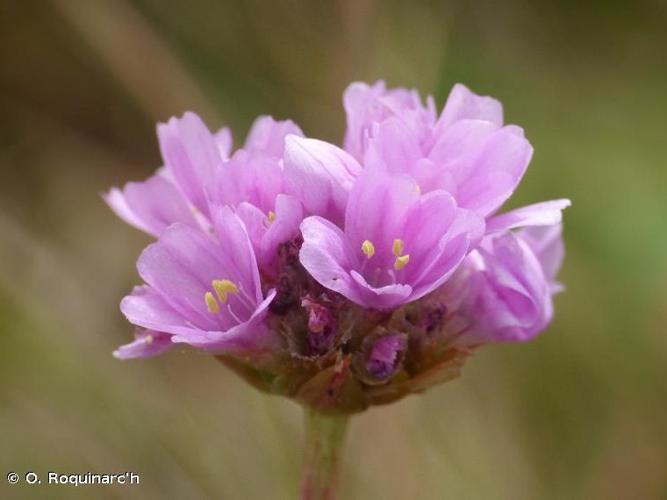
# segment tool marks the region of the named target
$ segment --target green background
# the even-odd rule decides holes
[[[302,444],[301,408],[288,401],[259,394],[205,354],[178,350],[148,361],[120,362],[111,357],[112,349],[130,339],[132,330],[118,310],[118,301],[139,281],[133,263],[150,239],[117,220],[98,195],[109,187],[148,176],[161,163],[153,125],[187,109],[199,112],[213,129],[229,123],[239,144],[256,114],[295,119],[307,134],[339,142],[345,126],[340,94],[350,81],[385,78],[391,86],[409,86],[434,95],[440,107],[455,81],[502,100],[508,121],[523,126],[535,149],[533,161],[510,206],[563,197],[574,200],[565,214],[566,261],[561,277],[568,289],[556,299],[556,318],[547,332],[532,343],[483,347],[467,363],[462,378],[386,408],[369,410],[351,423],[341,481],[341,499],[667,499],[667,165],[665,160],[667,100],[667,4],[663,1],[608,2],[482,1],[468,4],[361,0],[180,2],[157,0],[0,1],[0,406],[0,498],[295,498]],[[68,473],[133,471],[142,474],[140,487],[8,487],[3,475],[12,470]]]

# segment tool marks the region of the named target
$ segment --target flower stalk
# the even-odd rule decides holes
[[[327,414],[308,408],[305,412],[305,448],[301,484],[301,500],[334,500],[335,492],[345,433],[349,419],[349,415],[339,414]]]

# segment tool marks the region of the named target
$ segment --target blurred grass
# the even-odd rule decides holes
[[[567,196],[575,203],[566,213],[567,260],[562,275],[568,291],[557,298],[557,317],[548,332],[530,344],[485,347],[467,365],[462,379],[387,408],[372,410],[352,422],[340,498],[499,499],[667,499],[667,306],[667,174],[664,157],[664,116],[667,109],[667,19],[665,2],[542,2],[475,3],[343,1],[331,2],[235,0],[182,3],[172,1],[62,0],[1,3],[0,13],[0,307],[0,471],[140,472],[140,487],[92,488],[0,487],[1,498],[293,498],[301,449],[300,409],[291,403],[256,393],[208,357],[187,350],[149,361],[120,363],[109,356],[114,347],[130,338],[131,330],[118,311],[118,300],[138,281],[133,263],[148,239],[116,220],[97,195],[108,186],[147,176],[160,163],[153,122],[191,109],[205,116],[212,128],[230,123],[239,142],[257,113],[294,118],[308,134],[339,141],[345,123],[339,96],[349,80],[386,78],[391,85],[413,86],[436,95],[440,106],[454,81],[502,99],[508,120],[523,125],[536,150],[534,161],[510,206]]]

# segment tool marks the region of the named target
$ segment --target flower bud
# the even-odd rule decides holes
[[[396,375],[401,368],[405,352],[408,346],[407,335],[403,333],[380,331],[382,332],[370,335],[364,339],[357,361],[357,368],[360,372],[361,378],[364,382],[370,385],[382,384],[386,382]]]

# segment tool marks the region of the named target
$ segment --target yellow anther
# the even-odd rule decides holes
[[[271,223],[275,221],[276,217],[276,213],[273,211],[269,211],[267,215],[267,219],[269,223]]]
[[[215,291],[218,298],[222,303],[226,303],[228,299],[228,294],[232,293],[233,294],[238,293],[238,287],[231,281],[227,279],[222,279],[220,280],[213,280],[212,286]]]
[[[398,257],[402,255],[404,250],[404,241],[401,239],[394,239],[393,244],[392,250],[395,257]]]
[[[415,187],[416,192],[419,194],[421,194],[421,189],[419,185],[417,184]]]
[[[220,306],[211,292],[206,292],[204,296],[205,301],[208,311],[213,314],[218,314],[220,311]]]
[[[366,257],[370,259],[375,253],[375,248],[373,244],[370,240],[366,240],[362,243],[361,248],[362,252],[366,255]]]
[[[400,270],[404,268],[408,263],[410,259],[410,255],[406,254],[398,257],[395,260],[394,267],[396,270]]]
[[[150,334],[144,337],[144,342],[147,344],[152,344],[154,339],[154,337]]]

